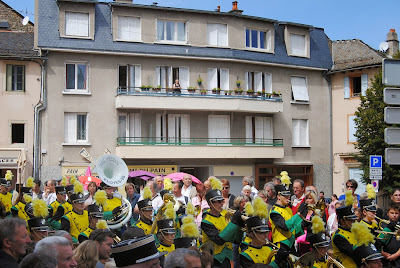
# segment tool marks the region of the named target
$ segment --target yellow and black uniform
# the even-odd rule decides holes
[[[240,253],[240,263],[242,267],[250,267],[254,265],[256,263],[268,264],[273,267],[274,267],[278,268],[279,266],[273,261],[269,263],[267,261],[273,249],[269,246],[265,245],[261,247],[256,247],[252,245],[248,244],[250,245],[247,245],[246,249]]]
[[[13,217],[18,217],[25,220],[26,222],[29,218],[29,217],[25,210],[25,206],[27,206],[22,202],[21,201],[16,204],[16,205],[11,208],[11,213]]]
[[[140,218],[139,221],[136,222],[133,226],[137,227],[143,230],[145,234],[146,235],[150,234],[150,233],[152,226],[152,221],[149,221],[149,223],[147,223],[143,221]]]
[[[136,223],[135,223],[132,225],[139,228],[143,230],[146,236],[147,235],[151,234],[151,231],[153,222],[149,219],[143,219],[141,215],[139,219]],[[140,211],[144,211],[146,210],[148,211],[153,210],[152,203],[151,199],[147,198],[138,202],[137,204]]]
[[[157,248],[159,252],[168,252],[164,255],[166,256],[171,252],[175,250],[175,245],[173,244],[169,246],[164,244],[161,242],[160,242]]]
[[[309,252],[303,255],[302,255],[299,261],[300,262],[302,266],[300,267],[319,268],[328,268],[327,264],[328,260],[324,257],[322,259],[318,260],[316,256],[315,252]]]
[[[372,234],[376,235],[376,236],[379,234],[375,232],[378,230],[379,230],[378,224],[375,222],[367,222],[367,221],[363,219],[363,220],[360,221],[365,224],[368,227]]]
[[[78,239],[79,243],[81,243],[89,239],[90,234],[95,230],[96,229],[94,229],[89,226],[87,229],[79,234]]]
[[[12,194],[8,192],[5,194],[1,194],[0,192],[0,201],[4,204],[6,211],[6,213],[7,215],[11,213],[12,203]]]
[[[301,225],[303,221],[299,215],[297,214],[293,216],[292,210],[288,207],[275,204],[272,209],[270,215],[270,221],[272,233],[272,242],[277,245],[283,244],[289,249],[293,247],[295,241],[295,237],[299,235],[303,234],[303,229]]]
[[[62,217],[71,211],[72,211],[73,207],[71,202],[70,199],[68,200],[62,204],[59,205],[56,212],[52,218],[52,220],[56,221],[60,221]]]
[[[75,244],[78,240],[78,237],[80,233],[81,233],[87,229],[89,225],[88,214],[88,212],[84,210],[81,215],[79,214],[73,210],[61,218],[61,225],[60,229],[69,232],[73,238]]]
[[[114,197],[110,199],[107,199],[106,205],[104,206],[103,207],[103,215],[105,220],[110,220],[112,217],[113,219],[113,213],[112,213],[114,209],[122,206],[122,201],[120,198]]]

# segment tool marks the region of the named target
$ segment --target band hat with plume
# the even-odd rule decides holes
[[[149,186],[145,186],[143,190],[143,199],[141,200],[137,203],[139,210],[153,210],[152,203],[151,199],[152,199],[153,196]]]
[[[374,188],[372,184],[368,184],[366,187],[366,188],[368,199],[376,199],[376,193]]]
[[[34,178],[33,177],[29,177],[27,180],[26,185],[26,187],[32,188],[32,190],[35,186]]]
[[[207,193],[206,193],[205,197],[207,201],[208,202],[212,202],[220,200],[224,200],[221,190],[222,190],[222,185],[221,181],[217,178],[212,176],[209,179],[211,186],[212,190],[211,190]]]
[[[169,202],[165,205],[165,209],[164,213],[165,219],[158,220],[157,223],[157,227],[159,231],[162,231],[166,233],[174,234],[175,232],[175,224],[174,220],[176,215],[175,213],[174,206],[173,202]]]
[[[77,180],[74,183],[74,192],[77,193],[82,193],[83,195],[84,189],[83,184],[81,183]]]
[[[165,179],[164,177],[164,190],[171,191],[173,190],[173,185],[171,179],[166,177]]]
[[[189,215],[186,216],[182,218],[182,223],[181,227],[182,237],[193,237],[198,238],[200,237],[200,233],[198,228],[195,222],[195,220],[194,216],[189,214]]]
[[[77,180],[77,179],[75,175],[71,175],[70,178],[70,184],[74,185]]]
[[[108,229],[108,226],[106,221],[104,220],[99,220],[96,224],[96,228],[99,229]]]
[[[64,176],[63,176],[61,181],[61,185],[65,187],[68,185],[68,181],[66,177]]]
[[[12,170],[7,170],[5,175],[5,179],[8,181],[11,181],[13,176],[14,176],[11,171]]]
[[[371,232],[366,224],[362,222],[356,222],[352,224],[351,231],[354,235],[354,238],[356,242],[356,247],[364,245],[367,246],[372,243],[373,245],[375,242],[375,237]]]
[[[88,215],[98,219],[102,219],[103,217],[103,208],[100,206],[96,204],[91,204],[87,206]]]
[[[46,218],[49,214],[49,210],[45,200],[41,199],[36,199],[32,201],[33,213],[33,214],[35,217]]]
[[[186,209],[185,214],[187,215],[191,214],[189,215],[195,215],[196,213],[196,207],[192,204],[194,203],[190,202],[186,205]]]
[[[23,196],[25,203],[26,204],[33,202],[32,201],[32,196],[30,194],[24,193]]]
[[[256,231],[259,232],[267,232],[269,231],[268,220],[268,211],[266,203],[259,197],[257,196],[253,202],[253,205],[249,202],[246,203],[244,209],[245,213],[248,217],[247,221],[246,219],[246,224],[248,232]],[[262,204],[264,202],[265,206]],[[264,210],[266,211],[261,211]]]
[[[103,207],[107,206],[107,195],[105,191],[103,190],[98,190],[93,197],[93,198],[98,206]]]
[[[286,171],[282,171],[280,174],[281,184],[285,186],[287,190],[289,187],[291,183],[292,185],[291,180],[292,179],[288,176],[288,172]]]
[[[354,198],[353,194],[351,190],[347,190],[345,193],[345,206],[351,206],[349,205],[353,206],[354,202]]]
[[[371,232],[365,223],[358,222],[353,223],[350,231],[354,234],[354,240],[356,241],[355,248],[353,252],[354,257],[357,267],[361,267],[361,263],[367,263],[367,261],[370,261],[383,258],[383,256],[379,253],[374,245],[375,241],[375,236]]]
[[[313,216],[311,220],[312,224],[311,230],[313,231],[308,234],[307,235],[307,241],[309,241],[312,246],[317,247],[327,247],[329,246],[331,241],[330,240],[325,234],[325,224],[321,217],[317,216]]]

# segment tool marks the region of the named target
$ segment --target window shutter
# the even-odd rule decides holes
[[[266,33],[266,38],[265,42],[266,44],[265,49],[269,51],[271,50],[272,38],[272,31],[270,30],[269,29]]]
[[[271,93],[273,92],[272,87],[272,75],[269,73],[264,73],[264,81],[265,83],[264,88],[266,93]]]
[[[12,67],[14,66],[10,65],[7,65],[6,76],[7,76],[6,79],[6,89],[7,91],[11,91],[13,90],[12,85]]]
[[[181,123],[182,121],[181,130],[181,136],[184,140],[182,141],[187,142],[191,141],[190,140],[190,115],[188,114],[183,114],[185,115],[181,115]]]
[[[349,99],[350,97],[350,82],[349,77],[344,77],[344,97],[345,99]]]
[[[300,120],[294,119],[292,121],[292,145],[295,146],[300,145]]]
[[[348,119],[348,132],[349,142],[357,142],[357,138],[355,137],[356,131],[356,125],[354,119],[357,117],[355,116],[349,116]]]
[[[218,84],[217,77],[217,69],[215,68],[213,69],[208,69],[208,87],[210,90],[217,87],[217,82]],[[207,94],[211,94],[211,91],[208,91]]]
[[[168,138],[172,138],[168,140],[171,140],[177,137],[176,133],[176,119],[180,116],[176,117],[178,116],[174,114],[168,114]]]
[[[168,87],[172,88],[173,82],[174,84],[172,73],[172,66],[168,66],[164,68],[166,68],[166,69],[168,81],[167,79],[167,87]]]
[[[74,143],[76,142],[77,134],[77,115],[73,113],[65,113],[64,116],[65,138],[65,142],[68,143]]]
[[[188,94],[187,88],[189,87],[189,68],[187,67],[179,67],[179,80],[182,90],[181,88],[181,93],[184,94]]]
[[[249,81],[248,76],[249,76],[249,72],[245,72],[245,90],[247,91],[249,88],[249,84],[248,86]]]
[[[124,114],[120,114],[118,117],[118,138],[124,138],[129,137],[129,133],[127,133],[127,116]],[[130,140],[121,140],[125,142]]]
[[[300,120],[300,139],[301,143],[300,145],[308,146],[309,145],[309,141],[308,124],[308,120]]]
[[[299,77],[293,76],[291,79],[292,85],[292,89],[294,100],[299,101],[309,101],[308,91],[306,79],[305,77]]]
[[[255,72],[254,75],[254,85],[255,83],[253,90],[255,91],[253,92],[261,91],[262,89],[262,73],[260,72]]]
[[[246,143],[252,143],[252,141],[253,135],[252,137],[253,132],[252,129],[253,131],[252,118],[254,117],[250,116],[246,116],[245,118],[246,128]]]
[[[156,114],[156,138],[157,142],[166,142],[165,137],[166,139],[166,118],[165,114]]]
[[[141,39],[140,19],[141,18],[130,18],[131,20],[131,29],[130,27],[132,39],[130,40],[136,41],[140,41]]]
[[[291,47],[291,54],[295,55],[304,56],[306,55],[306,51],[305,46],[306,42],[305,39],[305,35],[291,34],[290,33]]]
[[[140,142],[141,140],[141,114],[139,113],[131,113],[129,117],[129,136],[136,142]]]
[[[228,46],[227,37],[227,25],[225,24],[218,24],[217,37],[217,45],[220,46]]]
[[[266,143],[267,142],[271,142],[267,140],[271,139],[272,141],[273,137],[273,129],[272,118],[270,117],[264,117],[263,119],[263,123],[264,131],[263,129],[264,135],[264,139],[267,139]]]
[[[229,143],[230,141],[230,119],[229,115],[209,115],[209,142],[212,143],[218,142],[219,143],[223,142],[224,143]]]
[[[221,89],[221,93],[223,96],[224,92],[229,90],[229,70],[227,69],[220,69]]]
[[[208,45],[217,45],[217,24],[207,24],[207,35]]]
[[[368,87],[368,74],[362,74],[361,79],[361,90],[362,96],[365,96],[366,95],[366,91]]]
[[[255,142],[258,143],[262,142],[264,138],[264,121],[263,117],[256,116],[255,119]]]
[[[127,24],[127,17],[122,16],[118,16],[118,39],[125,40],[129,40],[129,27]]]
[[[135,65],[135,87],[138,88],[141,86],[141,65]]]

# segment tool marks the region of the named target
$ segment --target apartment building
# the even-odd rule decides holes
[[[33,50],[34,39],[33,34],[34,26],[32,22],[27,21],[23,23],[24,16],[0,0],[0,105],[1,109],[0,124],[0,177],[4,177],[7,170],[11,170],[14,174],[13,183],[24,182],[32,173],[34,150],[34,141],[35,109],[40,102],[41,82],[41,70],[42,61],[37,52]]]
[[[330,96],[328,82],[325,75],[332,63],[327,37],[322,28],[244,15],[235,4],[230,12],[195,10],[149,5],[138,5],[128,1],[107,2],[83,0],[36,0],[35,44],[47,58],[46,90],[49,103],[41,119],[43,127],[41,148],[47,150],[47,155],[41,155],[40,177],[44,180],[57,176],[83,173],[89,163],[80,153],[83,148],[95,160],[106,150],[124,159],[130,169],[144,168],[160,173],[181,171],[190,173],[203,180],[212,175],[229,179],[233,193],[240,192],[242,176],[254,175],[257,187],[261,187],[284,169],[293,178],[300,178],[328,192],[331,187],[330,112]],[[172,86],[177,78],[182,89],[173,91]]]

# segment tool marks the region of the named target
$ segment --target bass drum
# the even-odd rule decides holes
[[[288,254],[290,255],[286,258],[287,264],[286,268],[287,267],[292,268],[298,268],[302,266],[296,267],[298,266],[295,266],[296,261],[297,263],[298,257],[297,257],[292,254]],[[276,249],[272,250],[267,260],[267,263],[271,263],[271,262],[277,254],[279,249]]]

